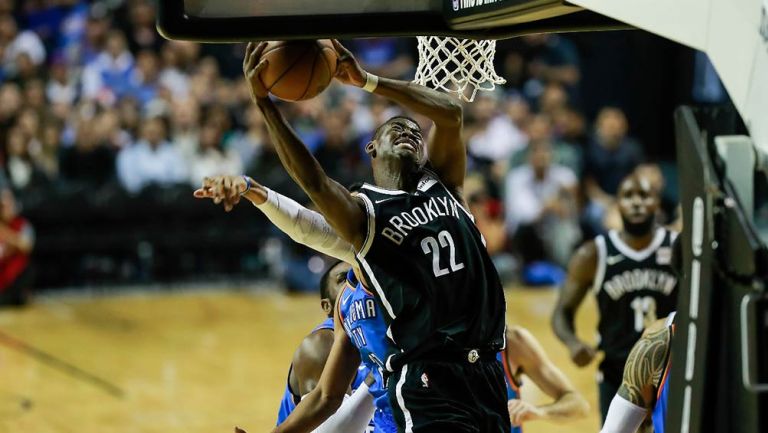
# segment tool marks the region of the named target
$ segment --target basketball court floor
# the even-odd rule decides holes
[[[76,433],[227,433],[237,424],[252,433],[268,431],[273,426],[292,354],[301,338],[323,318],[316,296],[218,291],[150,294],[146,292],[89,298],[60,296],[41,299],[24,310],[0,310],[0,432]],[[587,432],[599,430],[595,378],[596,364],[581,370],[571,364],[566,349],[555,339],[548,321],[557,294],[551,290],[514,289],[507,291],[508,322],[525,326],[537,336],[557,365],[565,371],[592,406],[589,418],[566,426],[536,421],[525,426],[526,433],[551,433],[563,431]],[[576,324],[589,342],[596,324],[596,307],[591,301],[581,309]],[[522,388],[525,400],[548,401],[528,379]]]

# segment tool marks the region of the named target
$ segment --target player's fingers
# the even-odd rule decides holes
[[[193,192],[193,196],[197,198],[207,198],[211,196],[209,192],[207,190],[200,188],[202,189],[198,189]]]
[[[253,50],[255,49],[255,45],[253,42],[249,42],[246,47],[246,48],[243,61],[243,72],[247,72],[248,68],[247,64],[248,65],[252,56]]]
[[[334,47],[338,54],[345,56],[347,56],[351,53],[337,40],[339,39],[332,39],[331,41]]]
[[[255,46],[255,47],[252,55],[258,59],[260,59],[262,54],[266,48],[267,46],[267,42],[263,41],[259,43]]]
[[[261,71],[267,67],[268,67],[269,61],[265,59],[261,61],[260,61],[250,72],[252,76],[257,76]]]

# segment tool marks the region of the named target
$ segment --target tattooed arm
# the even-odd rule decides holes
[[[670,334],[669,329],[665,324],[666,319],[662,319],[650,326],[641,338],[634,346],[625,365],[622,383],[611,404],[601,433],[634,433],[640,426],[648,413],[652,410],[655,403],[655,394],[661,380],[670,347]]]

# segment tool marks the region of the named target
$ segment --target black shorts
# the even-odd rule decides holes
[[[390,375],[387,382],[388,395],[397,424],[399,433],[424,433],[428,432],[443,433],[457,432],[486,433],[509,433],[511,429],[507,406],[507,398],[503,367],[493,356],[488,359],[481,359],[474,363],[466,361],[415,361],[407,364]]]

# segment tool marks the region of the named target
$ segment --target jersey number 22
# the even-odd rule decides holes
[[[455,272],[464,268],[464,264],[456,261],[456,253],[454,241],[448,231],[444,230],[438,234],[437,239],[431,236],[423,238],[421,242],[421,247],[424,253],[428,255],[432,255],[433,272],[436,277],[444,276],[451,272]],[[450,269],[441,267],[440,263],[441,253],[442,249],[449,249],[449,263]]]

